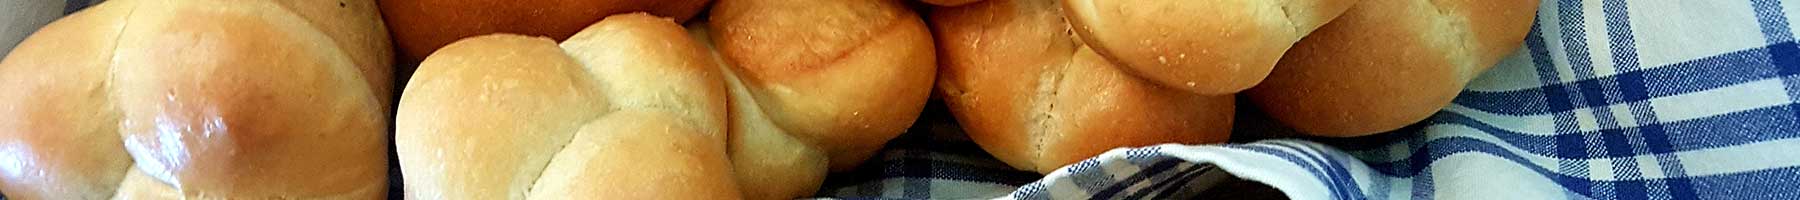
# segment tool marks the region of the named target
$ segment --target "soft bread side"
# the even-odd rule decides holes
[[[1246,94],[1272,117],[1303,132],[1321,136],[1347,137],[1373,134],[1397,129],[1422,120],[1447,105],[1466,84],[1521,44],[1535,13],[1537,0],[1474,1],[1363,1],[1335,21],[1326,25],[1298,43],[1281,61],[1267,80]]]

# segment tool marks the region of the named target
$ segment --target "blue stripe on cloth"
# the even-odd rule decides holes
[[[1575,80],[1584,80],[1592,77],[1592,66],[1586,42],[1583,24],[1584,18],[1581,8],[1581,0],[1559,0],[1557,6],[1561,40],[1568,64],[1576,74]],[[1589,144],[1596,141],[1583,137],[1587,134],[1562,134],[1562,136],[1572,135],[1577,137],[1558,137],[1556,145],[1560,149],[1553,155],[1562,156],[1574,156],[1585,157],[1599,153]],[[1583,95],[1583,93],[1595,93],[1585,87],[1599,84],[1576,84],[1563,87],[1572,87],[1576,89],[1564,88],[1566,93],[1578,98],[1568,98],[1571,105],[1592,105],[1579,102],[1597,102],[1603,98],[1594,98],[1594,95]],[[1565,182],[1558,180],[1559,184],[1568,185],[1585,185],[1590,187],[1577,189],[1578,193],[1585,191],[1589,193],[1597,191],[1611,191],[1610,184],[1604,183],[1595,184],[1576,182]],[[1582,176],[1587,176],[1588,167],[1586,162],[1566,162],[1558,164],[1560,168],[1573,168],[1569,172]],[[1569,120],[1561,123],[1575,123],[1575,118],[1554,118],[1559,121]],[[1586,76],[1581,75],[1583,71],[1588,71]],[[1546,82],[1542,84],[1554,84],[1554,82]]]
[[[1326,175],[1330,177],[1339,177],[1341,178],[1331,179],[1330,184],[1337,185],[1349,195],[1357,199],[1365,199],[1364,193],[1356,183],[1353,176],[1349,173],[1347,168],[1341,165],[1345,163],[1360,163],[1360,161],[1350,161],[1339,159],[1335,159],[1334,157],[1315,153],[1318,148],[1305,146],[1284,142],[1276,142],[1268,144],[1291,149],[1310,161],[1319,164],[1321,169],[1325,170]]]
[[[1142,199],[1173,199],[1172,195],[1185,190],[1185,186],[1189,185],[1207,172],[1217,168],[1216,167],[1209,165],[1197,169],[1191,174],[1171,181],[1171,183],[1176,183],[1169,185],[1161,191]]]
[[[1669,153],[1697,149],[1718,148],[1770,140],[1800,137],[1800,126],[1792,124],[1746,123],[1755,120],[1790,120],[1797,117],[1791,114],[1765,113],[1771,110],[1787,112],[1800,112],[1796,110],[1778,106],[1754,109],[1701,118],[1672,122],[1663,122],[1663,127],[1633,127],[1627,129],[1646,129],[1659,130],[1667,139],[1668,146],[1651,146],[1649,153]],[[1781,46],[1793,47],[1795,43],[1787,42],[1768,47],[1735,52],[1670,66],[1639,71],[1657,71],[1676,68],[1692,68],[1674,71],[1669,74],[1648,76],[1650,80],[1666,80],[1653,77],[1704,76],[1709,75],[1693,75],[1688,72],[1715,71],[1729,71],[1733,69],[1758,69],[1765,74],[1774,74],[1774,69],[1753,66],[1772,66],[1792,71],[1800,71],[1800,65],[1770,65],[1768,59],[1770,54],[1796,56],[1792,53],[1777,53],[1770,51]],[[1495,128],[1487,125],[1475,127],[1515,144],[1528,144],[1525,149],[1532,152],[1562,158],[1591,158],[1594,156],[1578,156],[1564,151],[1573,150],[1558,143],[1554,149],[1543,147],[1556,141],[1582,141],[1582,134],[1598,134],[1594,132],[1575,133],[1574,126],[1569,112],[1559,112],[1553,116],[1557,133],[1563,133],[1552,136],[1523,133]],[[1565,102],[1561,97],[1564,92],[1554,86],[1533,96],[1546,99],[1548,104],[1559,105]],[[1439,113],[1434,119],[1445,118],[1455,121],[1463,121],[1465,125],[1484,124],[1452,111]],[[1540,67],[1539,72],[1543,77],[1553,76],[1554,68]],[[1535,98],[1520,96],[1507,97],[1512,101],[1522,101]],[[1701,66],[1717,67],[1726,66],[1718,70],[1705,70]],[[1746,84],[1757,79],[1735,80]],[[1537,48],[1538,43],[1528,42],[1528,47]],[[1702,132],[1715,132],[1707,134],[1680,134]],[[1684,127],[1679,129],[1661,129],[1671,127]],[[1775,76],[1763,76],[1766,80]],[[1630,131],[1659,132],[1643,130]]]
[[[1800,74],[1800,68],[1789,64],[1780,64],[1771,59],[1770,54],[1786,46],[1792,46],[1792,42],[1782,42],[1759,48],[1737,51],[1673,64],[1666,66],[1621,73],[1611,77],[1605,77],[1562,83],[1558,83],[1553,79],[1539,87],[1518,90],[1494,92],[1486,91],[1465,91],[1454,100],[1455,104],[1499,114],[1512,115],[1534,115],[1568,111],[1595,105],[1606,105],[1624,102],[1643,101],[1654,98],[1685,94],[1755,81]],[[1617,82],[1620,77],[1639,77],[1644,80],[1657,80],[1660,84],[1646,85],[1644,96],[1627,96],[1607,102],[1592,102],[1593,105],[1549,105],[1519,100],[1549,97],[1540,95],[1558,95],[1567,94],[1561,89],[1570,85],[1588,85],[1600,82]],[[1555,69],[1553,64],[1548,62],[1549,54],[1546,50],[1541,57],[1546,60],[1538,64],[1535,60],[1541,55],[1534,55],[1534,63],[1544,68]],[[1533,44],[1532,39],[1528,39],[1527,48],[1543,48]],[[1779,57],[1792,61],[1794,57]],[[1537,50],[1533,49],[1533,54],[1538,54]],[[1538,35],[1535,30],[1532,35]]]
[[[1154,176],[1167,173],[1174,170],[1169,170],[1180,164],[1184,163],[1187,161],[1176,159],[1170,159],[1165,157],[1148,165],[1141,170],[1134,173],[1124,179],[1119,180],[1102,189],[1090,195],[1091,199],[1109,199],[1133,185],[1141,183]]]
[[[1623,0],[1602,0],[1602,7],[1609,46],[1615,71],[1622,72],[1636,71],[1638,66],[1635,42],[1631,32],[1629,13]],[[1609,152],[1613,153],[1614,176],[1621,179],[1642,179],[1642,170],[1634,158],[1629,158],[1629,155],[1641,155],[1651,139],[1643,137],[1642,133],[1651,131],[1639,128],[1644,131],[1615,132],[1611,134],[1602,134]],[[1606,99],[1618,99],[1622,96],[1643,96],[1644,84],[1641,78],[1622,77],[1615,80],[1613,87],[1607,88]],[[1619,199],[1649,199],[1652,193],[1649,188],[1663,185],[1621,184],[1616,192]],[[1628,101],[1628,110],[1638,124],[1653,124],[1658,122],[1638,120],[1647,117],[1654,117],[1654,113],[1648,112],[1647,102],[1639,101]],[[1616,129],[1620,119],[1613,118],[1603,118]],[[1604,111],[1610,116],[1611,111],[1602,107],[1595,112]],[[1662,191],[1657,191],[1658,194],[1666,194]]]
[[[1784,187],[1769,187],[1769,183],[1787,183],[1800,182],[1800,167],[1785,167],[1772,169],[1703,176],[1607,181],[1597,181],[1582,177],[1562,175],[1551,172],[1545,168],[1533,164],[1519,155],[1507,151],[1498,145],[1466,137],[1452,137],[1433,140],[1424,148],[1432,150],[1417,152],[1405,162],[1416,163],[1432,163],[1451,155],[1466,153],[1476,153],[1492,155],[1515,163],[1544,177],[1557,182],[1562,188],[1574,191],[1578,194],[1592,197],[1597,193],[1605,193],[1606,191],[1593,191],[1585,190],[1580,185],[1605,184],[1628,184],[1641,185],[1651,181],[1666,181],[1674,179],[1683,179],[1694,183],[1695,190],[1699,191],[1695,197],[1699,199],[1772,199],[1769,197],[1785,197],[1789,198],[1800,197],[1800,191]],[[1429,169],[1422,167],[1414,167],[1410,169],[1395,169],[1384,164],[1371,164],[1373,168],[1380,170],[1389,170],[1390,175],[1402,177],[1429,177]]]
[[[1625,0],[1606,0],[1603,8],[1606,18],[1613,58],[1617,71],[1624,72],[1632,72],[1640,70],[1631,20]],[[1634,154],[1646,154],[1650,152],[1669,152],[1668,137],[1660,126],[1646,126],[1637,129],[1631,139],[1642,140],[1634,144]],[[1689,199],[1693,197],[1690,185],[1683,179],[1672,179],[1665,182],[1650,182],[1655,186],[1666,189],[1651,191],[1647,188],[1643,197],[1634,195],[1625,198],[1636,198],[1647,199],[1654,195],[1658,198]],[[1641,74],[1635,73],[1619,74],[1617,81],[1620,93],[1624,99],[1648,99],[1647,83]],[[1628,108],[1633,117],[1635,124],[1655,124],[1660,123],[1652,105],[1645,101],[1627,101]],[[1685,168],[1679,159],[1673,155],[1656,153],[1654,157],[1661,172],[1667,177],[1686,177]],[[1633,160],[1619,159],[1614,162],[1636,162]],[[1637,169],[1630,172],[1636,173]]]
[[[1455,112],[1442,112],[1429,119],[1432,124],[1456,124],[1466,126],[1489,134],[1524,151],[1558,159],[1582,159],[1611,158],[1636,155],[1582,155],[1564,154],[1569,150],[1561,146],[1549,147],[1545,144],[1561,145],[1566,141],[1583,139],[1583,135],[1591,134],[1600,135],[1606,132],[1640,131],[1638,129],[1663,129],[1675,134],[1670,134],[1671,148],[1646,153],[1662,154],[1693,150],[1718,148],[1767,141],[1800,137],[1800,124],[1790,123],[1769,123],[1773,122],[1800,122],[1800,118],[1787,114],[1797,109],[1794,104],[1784,104],[1680,121],[1651,124],[1635,127],[1609,130],[1576,132],[1553,135],[1534,135],[1515,132],[1498,127],[1507,125],[1492,124]]]
[[[1784,44],[1771,47],[1768,56],[1777,70],[1785,74],[1782,79],[1786,91],[1790,101],[1800,102],[1800,77],[1794,77],[1793,75],[1800,72],[1800,56],[1800,48],[1793,44],[1795,38],[1790,30],[1788,21],[1779,2],[1771,0],[1750,0],[1766,42]],[[1793,115],[1800,117],[1800,110],[1795,110]]]
[[[1288,152],[1281,150],[1274,146],[1262,144],[1232,145],[1228,144],[1223,147],[1230,148],[1240,149],[1248,151],[1260,153],[1276,157],[1295,164],[1305,170],[1315,179],[1325,184],[1328,191],[1334,199],[1351,199],[1352,194],[1348,193],[1349,190],[1344,188],[1344,185],[1334,184],[1335,179],[1346,179],[1350,177],[1335,177],[1325,174],[1323,169],[1314,163],[1301,158]]]
[[[1092,159],[1088,159],[1079,162],[1071,167],[1068,171],[1077,173],[1072,173],[1066,178],[1072,183],[1079,188],[1091,191],[1097,190],[1105,187],[1114,181],[1113,174],[1100,166],[1098,160]]]

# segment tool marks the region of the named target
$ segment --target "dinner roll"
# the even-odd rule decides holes
[[[728,158],[724,155],[726,127],[724,87],[715,63],[707,59],[705,50],[686,37],[685,31],[668,20],[642,14],[629,14],[605,19],[560,45],[548,38],[504,34],[475,37],[454,43],[426,59],[407,87],[400,103],[396,139],[409,199],[563,199],[577,194],[595,198],[671,197],[678,195],[703,195],[715,200],[738,194],[731,177]]]
[[[1320,28],[1291,49],[1263,84],[1249,91],[1247,96],[1272,117],[1301,131],[1314,135],[1340,137],[1359,136],[1394,130],[1422,120],[1449,104],[1466,84],[1520,46],[1532,22],[1538,4],[1536,0],[1454,1],[1387,1],[1371,0],[1362,2],[1335,21]]]
[[[328,1],[268,0],[220,1],[192,0],[160,1],[112,0],[70,15],[39,30],[0,62],[0,191],[15,199],[191,198],[198,199],[375,199],[387,194],[386,97],[392,61],[384,31],[373,1]]]
[[[974,142],[999,159],[1018,169],[1046,173],[1114,148],[1143,146],[1164,143],[1182,143],[1191,144],[1224,142],[1228,138],[1234,110],[1233,95],[1202,95],[1155,83],[1125,71],[1079,40],[1064,20],[1059,1],[1041,0],[988,0],[957,7],[939,8],[929,15],[942,54],[938,92]]]
[[[607,16],[630,12],[649,12],[656,15],[670,17],[683,21],[699,13],[710,0],[592,0],[580,1],[558,0],[384,0],[380,2],[380,9],[393,30],[393,37],[400,50],[403,58],[410,62],[420,61],[432,52],[450,43],[464,38],[495,33],[510,33],[523,35],[548,37],[560,41]]]
[[[454,43],[424,60],[401,100],[396,139],[409,198],[520,199],[586,197],[633,199],[643,197],[716,199],[720,198],[789,199],[815,193],[828,170],[852,169],[911,124],[927,100],[935,71],[930,37],[919,17],[894,0],[789,2],[756,0],[726,0],[715,6],[711,20],[686,32],[672,20],[641,13],[616,15],[600,21],[558,45],[549,38],[508,35],[479,36]]]
[[[929,97],[935,73],[935,54],[930,33],[922,20],[900,0],[721,0],[710,10],[709,34],[734,77],[733,101],[734,109],[755,109],[734,111],[734,125],[732,155],[741,184],[753,199],[787,198],[812,194],[823,180],[823,173],[803,175],[794,172],[819,167],[822,160],[833,172],[851,169],[874,154],[889,140],[896,137],[913,123]],[[811,149],[786,147],[801,144]],[[823,154],[826,158],[815,158],[810,154]],[[796,171],[795,166],[808,166]]]
[[[1237,93],[1261,82],[1285,51],[1302,37],[1334,18],[1359,0],[1212,0],[1190,1],[1164,0],[1137,1],[1115,0],[1062,0],[1068,17],[1078,35],[1100,54],[1105,56],[1128,72],[1164,86],[1201,94],[1214,95]]]

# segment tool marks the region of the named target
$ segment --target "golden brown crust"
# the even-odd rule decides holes
[[[1465,84],[1519,45],[1529,26],[1536,0],[1486,1],[1434,5],[1433,1],[1364,1],[1336,21],[1321,28],[1296,45],[1264,83],[1248,92],[1249,97],[1271,116],[1303,132],[1321,136],[1345,137],[1366,135],[1393,130],[1424,119],[1450,102]]]
[[[824,180],[828,168],[827,156],[820,148],[798,138],[776,126],[762,110],[743,82],[716,50],[710,57],[720,64],[717,69],[725,74],[724,79],[729,93],[730,111],[726,116],[730,116],[729,153],[738,185],[747,199],[789,199],[816,192]],[[689,25],[690,36],[709,48],[714,46],[709,34],[709,30],[703,25]]]
[[[819,147],[830,156],[831,169],[840,171],[849,169],[870,156],[888,140],[898,136],[917,116],[929,96],[935,68],[931,38],[920,18],[900,2],[891,0],[813,1],[726,0],[714,5],[709,24],[719,50],[749,89],[751,96],[778,127],[792,135]]]
[[[386,120],[378,102],[353,61],[333,44],[328,36],[304,25],[303,19],[290,13],[263,11],[280,9],[266,2],[223,4],[188,2],[143,3],[122,35],[118,48],[113,63],[132,63],[113,66],[113,97],[122,114],[121,130],[125,146],[145,174],[170,184],[187,195],[226,197],[275,197],[294,198],[334,196],[367,187],[385,187]],[[315,163],[349,163],[335,166],[319,165]],[[270,70],[262,66],[280,66],[282,70]]]
[[[1341,13],[1357,0],[1299,0],[1277,1],[1252,0],[1166,1],[1064,0],[1064,9],[1079,35],[1099,53],[1122,66],[1127,71],[1165,86],[1208,95],[1236,93],[1259,83],[1270,71],[1284,51],[1306,34]]]
[[[1157,85],[1124,72],[1088,48],[1081,48],[1073,57],[1065,71],[1053,101],[1055,105],[1049,111],[1052,118],[1052,129],[1041,135],[1043,141],[1039,150],[1042,154],[1035,171],[1047,172],[1097,155],[1111,149],[1123,147],[1139,147],[1165,143],[1198,144],[1223,143],[1229,138],[1235,108],[1233,95],[1201,96]]]
[[[132,162],[121,145],[117,130],[118,116],[108,96],[108,67],[114,40],[98,40],[89,38],[117,38],[122,20],[130,7],[128,3],[112,3],[99,5],[69,16],[48,25],[27,39],[0,64],[0,103],[0,139],[0,163],[11,163],[0,167],[0,192],[17,199],[107,199],[117,187]]]
[[[423,62],[401,100],[396,140],[410,199],[472,198],[479,199],[528,199],[573,197],[628,198],[641,196],[692,195],[696,198],[730,198],[738,194],[726,155],[725,86],[705,49],[689,39],[686,32],[670,20],[636,12],[606,18],[559,45],[547,38],[501,34],[470,38],[445,47]],[[596,185],[592,183],[632,183]]]
[[[658,16],[672,17],[680,21],[684,21],[700,12],[711,1],[707,0],[610,0],[588,1],[546,0],[385,0],[380,2],[380,7],[393,32],[393,37],[408,61],[420,61],[437,49],[464,38],[495,33],[507,33],[547,37],[560,41],[569,37],[586,27],[610,15],[632,12],[648,12]]]
[[[938,9],[930,15],[942,54],[939,87],[945,101],[972,140],[1001,160],[1016,168],[1041,172],[1047,172],[1113,148],[1175,142],[1182,143],[1205,143],[1222,142],[1228,135],[1233,106],[1231,95],[1203,96],[1158,85],[1126,73],[1075,40],[1055,1],[988,0],[959,7]]]
[[[3,79],[23,82],[9,95],[33,98],[4,100],[5,116],[38,116],[0,121],[1,136],[23,139],[25,147],[12,152],[38,154],[15,157],[73,156],[69,158],[26,160],[51,176],[7,178],[5,191],[17,198],[103,198],[119,191],[149,191],[169,197],[204,198],[379,198],[386,185],[386,149],[384,109],[375,91],[388,86],[384,80],[387,56],[379,36],[381,29],[371,1],[345,2],[364,7],[324,9],[311,5],[263,1],[208,2],[112,0],[47,28],[40,35],[55,42],[27,44],[0,65],[0,70],[38,71],[35,78]],[[50,99],[71,107],[38,105]],[[63,170],[78,171],[83,174],[63,174]],[[46,190],[12,189],[30,186]],[[49,186],[10,184],[57,184]]]

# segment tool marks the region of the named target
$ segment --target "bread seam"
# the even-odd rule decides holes
[[[889,31],[904,24],[902,20],[906,20],[908,16],[903,15],[876,29],[853,45],[827,60],[817,63],[809,67],[816,69],[822,66],[834,66],[841,62],[855,52],[866,50],[867,45],[875,40],[900,33],[897,31]],[[763,81],[754,77],[741,76],[738,72],[744,65],[737,63],[729,56],[725,56],[726,52],[721,49],[715,51],[720,54],[723,62],[728,62],[726,68],[733,71],[727,75],[738,76],[738,79],[744,83],[750,98],[755,102],[767,102],[767,94],[751,88],[749,83]],[[817,138],[809,134],[789,134],[795,139],[812,146],[819,147],[829,146],[822,143],[823,138]],[[784,126],[773,118],[769,118],[774,127],[788,133],[793,133],[792,129]],[[769,113],[771,104],[756,103],[759,109],[763,111],[764,117],[770,117]],[[917,13],[909,17],[918,18]],[[730,32],[719,32],[719,34],[727,34]],[[757,80],[755,81],[743,81],[745,80]]]
[[[1289,36],[1290,43],[1296,42],[1307,34],[1300,29],[1302,29],[1295,21],[1294,13],[1290,11],[1291,7],[1295,0],[1285,0],[1279,4],[1278,10],[1282,12],[1283,21],[1286,23],[1289,31]],[[1287,44],[1290,46],[1293,44]]]
[[[1032,168],[1036,171],[1043,171],[1048,169],[1040,169],[1046,149],[1044,149],[1046,139],[1055,129],[1057,123],[1055,114],[1057,97],[1060,97],[1060,89],[1064,87],[1066,83],[1065,79],[1069,68],[1075,62],[1072,58],[1059,65],[1051,65],[1057,67],[1045,70],[1046,76],[1049,80],[1039,80],[1039,96],[1034,99],[1042,104],[1039,106],[1033,106],[1041,108],[1036,119],[1037,126],[1036,130],[1028,134],[1032,135],[1032,143],[1034,151],[1031,158]],[[1074,57],[1082,47],[1078,46],[1074,51],[1072,51],[1065,57],[1070,58]]]
[[[532,178],[521,195],[522,198],[529,198],[543,177],[549,166],[561,159],[557,159],[569,151],[568,147],[575,139],[580,137],[584,128],[587,124],[591,124],[608,115],[621,111],[622,109],[614,105],[614,101],[606,94],[600,94],[602,99],[606,99],[606,105],[602,105],[604,111],[591,115],[585,116],[586,120],[576,120],[578,125],[568,134],[568,138],[560,142],[560,144],[543,165],[538,167],[537,173]],[[574,58],[574,54],[568,51],[569,49],[562,47],[560,43],[554,45],[562,56],[581,66],[575,67],[581,71],[580,75],[565,74],[563,75],[570,76],[576,80],[585,80],[584,83],[596,87],[605,87],[601,80],[602,76],[597,76],[590,68],[588,63],[583,63],[581,59]],[[604,92],[606,88],[594,88]]]
[[[119,99],[117,89],[114,85],[117,78],[117,65],[119,46],[125,35],[124,31],[129,29],[136,12],[142,7],[142,2],[132,2],[131,7],[123,17],[122,21],[111,44],[112,48],[106,62],[107,79],[101,82],[101,86],[106,93],[108,110],[116,115],[122,115],[118,105]],[[134,157],[129,155],[129,149],[125,149],[127,154],[125,158],[130,160],[131,165],[122,172],[121,179],[112,184],[113,192],[107,196],[108,200],[114,198],[118,195],[126,180],[122,177],[128,176],[130,171],[138,167]],[[120,138],[123,142],[124,138],[123,127],[115,127],[115,136]],[[122,126],[122,122],[114,125],[117,126]]]

